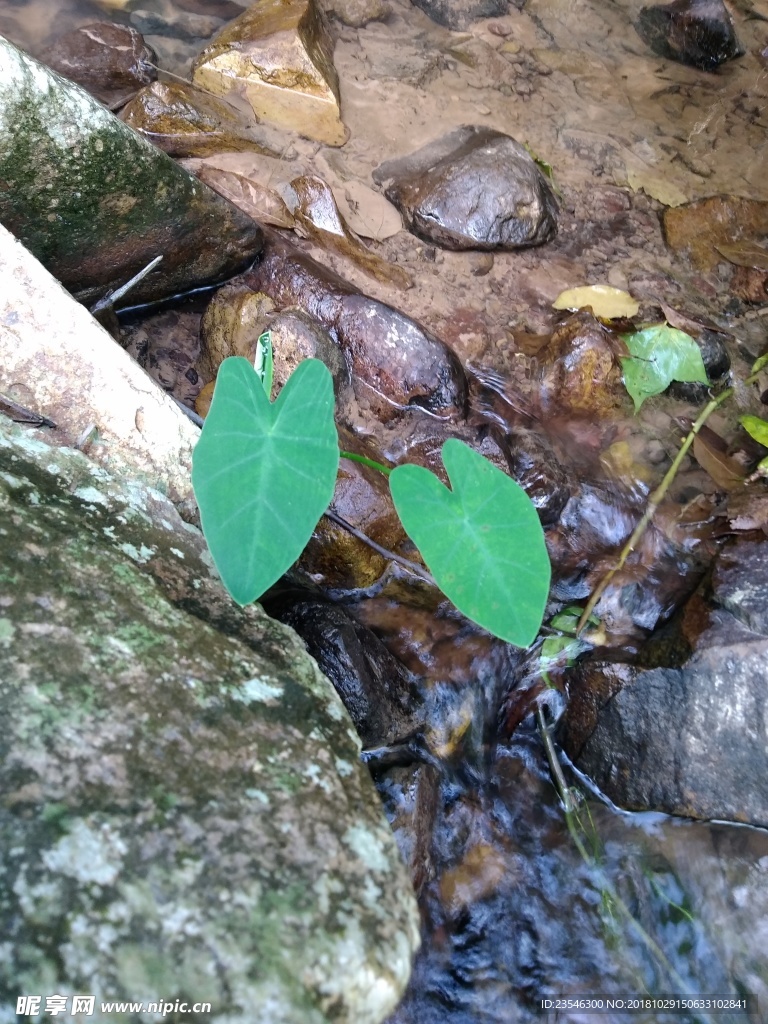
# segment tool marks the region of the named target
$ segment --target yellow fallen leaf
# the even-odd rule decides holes
[[[570,309],[576,310],[587,306],[591,307],[595,316],[605,319],[610,319],[635,316],[639,309],[639,303],[630,296],[626,291],[607,285],[591,285],[571,289],[561,292],[553,303],[553,308],[560,310]]]
[[[664,205],[670,207],[676,207],[687,203],[689,197],[678,187],[672,182],[646,172],[630,169],[627,174],[629,187],[636,192],[641,190]]]

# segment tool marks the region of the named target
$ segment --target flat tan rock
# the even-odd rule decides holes
[[[225,96],[233,92],[242,93],[258,118],[297,132],[306,137],[334,146],[341,146],[347,141],[349,133],[341,119],[338,77],[332,60],[333,44],[324,15],[312,0],[260,0],[226,27],[200,55],[194,64],[193,79],[195,84],[215,94]]]

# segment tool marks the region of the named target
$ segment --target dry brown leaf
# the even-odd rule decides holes
[[[284,228],[294,228],[295,220],[282,198],[274,191],[236,172],[223,170],[203,164],[195,172],[198,178],[248,215],[261,223]]]
[[[314,174],[293,179],[291,186],[297,198],[297,205],[293,212],[295,220],[313,241],[350,259],[362,270],[379,281],[403,289],[411,288],[413,282],[410,275],[402,268],[388,262],[369,250],[349,228],[340,213],[332,190],[324,180]]]
[[[752,241],[740,241],[732,243],[718,243],[713,247],[731,263],[738,266],[755,269],[768,272],[768,249]]]
[[[403,229],[401,216],[396,207],[387,200],[384,196],[358,181],[350,180],[332,188],[342,215],[352,231],[361,236],[380,242],[398,233]]]
[[[693,317],[674,309],[662,300],[656,300],[663,312],[666,320],[669,325],[683,331],[693,337],[698,339],[704,330],[722,335],[731,339],[733,335],[705,316]]]
[[[700,465],[709,475],[720,489],[728,491],[735,491],[744,487],[746,476],[738,462],[727,453],[727,445],[721,437],[705,425],[700,430],[693,442],[693,454]]]

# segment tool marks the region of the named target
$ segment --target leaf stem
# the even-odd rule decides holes
[[[434,578],[426,569],[414,562],[378,544],[343,518],[329,509],[323,514],[329,519],[384,557],[401,565],[430,585],[440,590]]]
[[[620,554],[618,561],[602,578],[593,592],[577,624],[576,633],[580,634],[598,602],[616,573],[621,569],[648,527],[674,479],[685,456],[702,427],[713,412],[733,394],[734,389],[731,387],[722,392],[718,397],[709,401],[693,424],[671,465],[660,484],[651,494],[644,513]],[[757,378],[756,372],[746,379],[745,384],[752,384]]]
[[[389,477],[391,469],[376,461],[352,452],[341,450],[339,455],[343,458],[360,463],[378,471]]]

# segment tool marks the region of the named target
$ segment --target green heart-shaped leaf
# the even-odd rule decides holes
[[[622,358],[624,383],[635,404],[635,413],[639,410],[646,398],[661,394],[673,381],[709,383],[700,350],[694,339],[684,332],[664,324],[657,324],[634,333],[621,336],[633,358]]]
[[[225,360],[220,367],[212,404],[193,456],[192,480],[206,540],[222,580],[235,601],[243,606],[258,598],[297,560],[333,496],[339,460],[338,438],[334,421],[334,399],[331,373],[322,362],[312,359],[301,362],[272,404],[267,398],[262,382],[247,359],[236,357]]]
[[[479,454],[457,439],[446,440],[441,453],[452,491],[427,469],[411,465],[395,467],[389,478],[394,504],[408,535],[413,539],[440,588],[462,613],[498,637],[524,648],[531,644],[540,629],[548,594],[551,570],[543,532],[535,507],[520,486]]]

